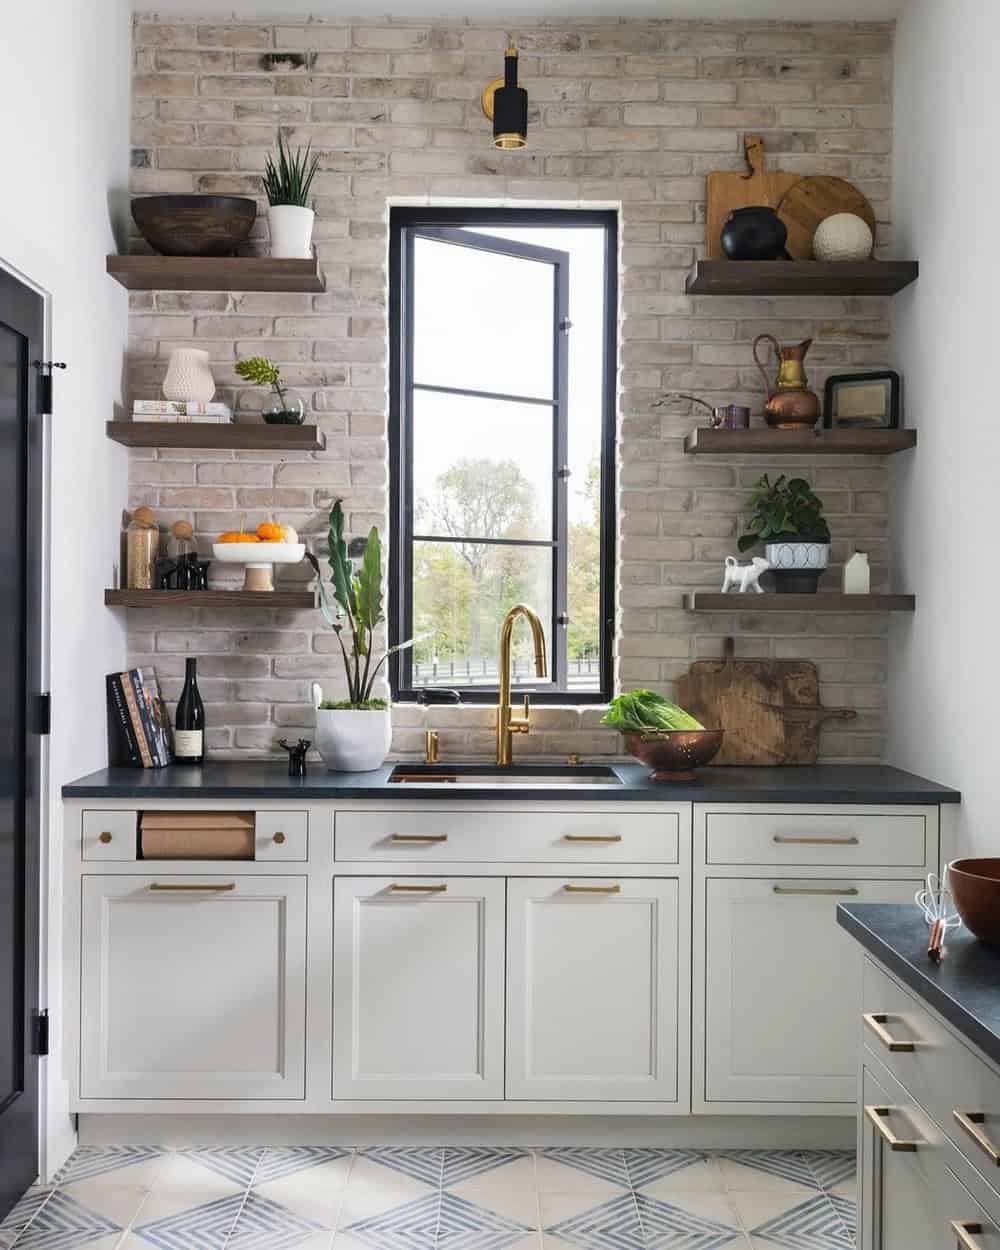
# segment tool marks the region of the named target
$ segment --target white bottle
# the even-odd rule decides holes
[[[843,571],[843,593],[848,594],[866,594],[870,593],[871,578],[868,553],[856,552],[845,563]]]

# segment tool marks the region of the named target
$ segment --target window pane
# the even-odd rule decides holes
[[[553,551],[548,548],[415,541],[413,549],[413,635],[432,634],[413,648],[413,686],[497,685],[498,630],[506,614],[515,603],[523,602],[535,610],[545,627],[550,674],[552,654],[550,633]],[[532,685],[540,683],[535,676],[531,631],[525,622],[518,622],[514,634],[515,681]]]
[[[570,507],[567,584],[568,611],[570,622],[567,633],[568,684],[583,689],[599,689],[599,666],[601,629],[600,496],[600,457],[595,455],[588,468],[583,482],[570,483],[571,495],[576,495]]]
[[[505,256],[419,237],[414,240],[414,382],[544,399],[553,397],[554,267],[547,263]]]
[[[426,535],[483,538],[524,538],[548,540],[552,538],[553,412],[547,407],[419,391],[413,392],[413,459],[414,533]]]

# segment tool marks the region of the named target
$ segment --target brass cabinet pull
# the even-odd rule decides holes
[[[982,1225],[978,1222],[964,1221],[950,1221],[950,1227],[960,1246],[965,1250],[982,1250],[981,1244],[974,1238],[983,1233]]]
[[[980,1126],[985,1123],[985,1113],[974,1111],[963,1111],[955,1108],[953,1115],[956,1122],[990,1159],[995,1166],[1000,1166],[1000,1152]]]
[[[444,834],[429,834],[425,835],[411,834],[403,834],[395,833],[390,836],[390,841],[394,843],[442,843],[448,841],[448,835]]]
[[[919,1147],[916,1142],[903,1140],[896,1137],[886,1123],[885,1119],[895,1108],[883,1106],[864,1106],[864,1115],[871,1122],[890,1149],[895,1152],[915,1153]]]
[[[425,884],[395,883],[390,884],[389,888],[391,892],[408,893],[443,893],[447,891],[447,884],[443,883],[439,884]]]
[[[568,893],[583,893],[611,895],[620,893],[622,886],[618,883],[600,886],[599,885],[587,886],[571,884],[564,884],[563,890]]]
[[[777,845],[830,845],[842,846],[859,845],[859,840],[856,835],[836,836],[823,836],[789,835],[774,834],[772,840]]]
[[[814,887],[799,887],[783,886],[775,884],[772,888],[774,895],[823,896],[856,896],[860,893],[857,887],[850,886]]]
[[[108,831],[102,831],[98,837],[99,843],[106,845],[112,843],[112,834]]]
[[[159,892],[184,892],[188,891],[203,892],[229,892],[235,890],[236,886],[235,882],[217,884],[211,883],[165,883],[153,882],[148,887],[150,891]]]
[[[887,1050],[894,1053],[912,1053],[915,1048],[915,1043],[910,1040],[899,1040],[892,1037],[885,1026],[888,1022],[888,1017],[886,1013],[864,1013],[862,1018],[865,1025],[872,1031]]]
[[[282,831],[276,831],[273,836],[273,843],[280,845],[286,841],[286,834]]]
[[[564,840],[568,842],[581,843],[618,843],[622,841],[622,835],[618,834],[602,835],[588,835],[570,834],[568,833],[563,835]]]

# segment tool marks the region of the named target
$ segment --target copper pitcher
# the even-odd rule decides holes
[[[814,427],[820,415],[820,402],[818,396],[808,388],[803,362],[813,339],[807,339],[796,345],[782,347],[771,334],[765,333],[757,336],[753,343],[753,356],[762,377],[767,397],[763,414],[770,427],[781,429],[806,429]],[[757,347],[762,340],[772,345],[779,363],[778,373],[773,388],[763,365],[758,356]]]

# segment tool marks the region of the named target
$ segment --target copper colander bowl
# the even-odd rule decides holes
[[[627,732],[623,734],[625,749],[642,763],[652,767],[651,780],[655,782],[681,782],[695,780],[693,769],[708,764],[721,748],[724,734],[723,730],[702,729],[698,730]]]
[[[948,870],[948,883],[957,909],[966,927],[980,940],[988,944],[1000,946],[1000,858],[972,858],[957,860],[950,864]]]

